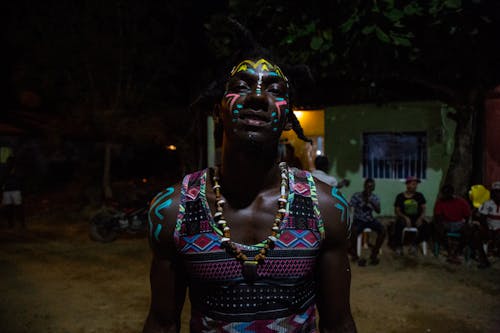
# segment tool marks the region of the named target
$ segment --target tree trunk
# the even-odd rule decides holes
[[[454,146],[447,173],[444,179],[444,184],[451,184],[455,189],[456,194],[467,197],[470,184],[471,184],[473,162],[473,152],[475,132],[475,123],[477,110],[471,106],[463,106],[456,109],[456,113],[452,114],[452,118],[456,120],[456,126],[454,140]]]

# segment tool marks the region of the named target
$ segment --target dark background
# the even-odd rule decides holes
[[[457,143],[448,174],[455,187],[463,191],[471,182],[480,178],[480,158],[471,158],[481,145],[480,129],[484,98],[499,83],[500,63],[498,40],[500,6],[498,1],[471,0],[393,1],[316,1],[294,5],[288,1],[129,1],[19,1],[7,3],[5,31],[6,95],[1,113],[2,144],[13,146],[23,162],[27,187],[34,192],[78,182],[101,187],[104,167],[110,162],[110,181],[157,177],[166,182],[174,181],[184,173],[204,166],[205,119],[222,93],[226,75],[235,63],[250,54],[262,54],[279,63],[293,84],[292,102],[298,107],[319,107],[331,105],[372,102],[380,104],[395,100],[438,99],[457,110],[449,115],[460,125],[474,122],[473,126],[457,126],[457,137],[466,139]],[[463,182],[457,181],[453,170],[462,175]],[[177,151],[164,149],[169,145],[176,145]],[[106,160],[106,151],[110,152],[110,160]]]

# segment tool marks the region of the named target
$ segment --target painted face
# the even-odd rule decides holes
[[[279,138],[285,124],[289,112],[288,81],[279,67],[264,59],[260,59],[256,61],[246,59],[233,68],[226,86],[226,91],[222,103],[222,114],[224,127],[226,135],[236,135],[237,137],[260,141],[268,137]]]

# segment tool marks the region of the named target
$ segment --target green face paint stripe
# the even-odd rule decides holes
[[[243,108],[243,105],[242,104],[238,104],[235,106],[239,109]]]
[[[154,233],[154,238],[155,236],[156,241],[159,241],[159,235],[162,229],[162,225],[160,224],[158,224]]]
[[[152,210],[158,218],[163,219],[163,215],[159,213],[159,210],[166,207],[170,206],[172,202],[172,200],[170,199],[162,203],[161,203],[164,199],[173,194],[174,190],[174,187],[170,187],[165,190],[165,193],[162,193],[158,195],[153,199],[153,203],[150,208],[150,214]]]
[[[341,203],[336,203],[335,206],[337,208],[341,211],[341,221],[343,222],[345,221],[345,217],[346,211],[345,207],[340,204]]]
[[[335,198],[337,199],[346,206],[349,207],[349,205],[348,203],[339,192],[338,188],[334,187],[333,189],[332,187],[331,195]]]
[[[278,114],[276,112],[272,112],[271,116],[274,117]]]
[[[159,205],[155,208],[155,214],[159,219],[163,219],[163,216],[159,211],[162,209],[170,206],[172,202],[172,199],[169,199],[163,203]]]
[[[282,101],[285,99],[281,97],[277,97],[276,100],[278,101]]]
[[[276,132],[277,130],[277,128],[273,128],[272,130]]]

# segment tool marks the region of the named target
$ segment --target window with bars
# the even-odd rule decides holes
[[[415,176],[421,179],[426,179],[427,159],[427,140],[425,132],[379,132],[375,133],[363,133],[363,177],[367,178],[398,179],[402,179],[411,176]]]

